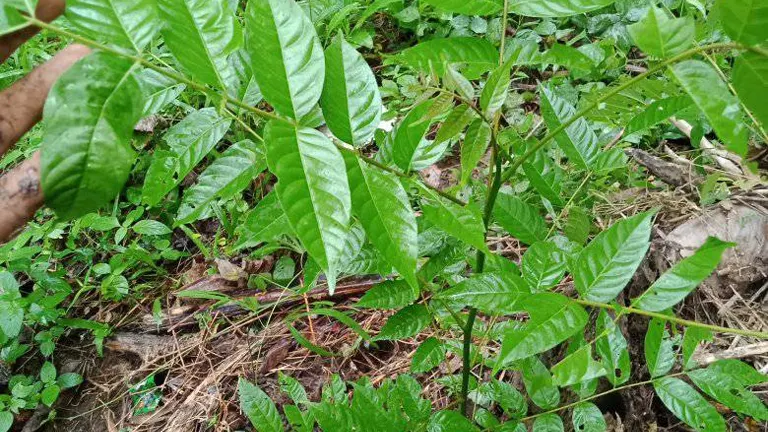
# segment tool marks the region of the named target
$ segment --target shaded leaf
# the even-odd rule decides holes
[[[619,386],[627,382],[631,376],[631,363],[626,340],[620,329],[616,324],[613,317],[605,310],[601,310],[598,317],[597,324],[597,334],[602,336],[598,336],[595,342],[595,348],[607,372],[607,379],[615,386]]]
[[[385,281],[378,284],[366,292],[356,305],[357,307],[379,309],[392,309],[401,308],[409,305],[418,299],[418,292],[404,280],[395,280],[393,281]]]
[[[285,430],[280,416],[274,403],[265,392],[255,385],[240,377],[238,384],[238,392],[241,410],[245,413],[255,428],[260,432],[281,432]]]
[[[544,220],[539,214],[537,210],[517,197],[507,192],[502,192],[498,194],[496,205],[493,210],[494,219],[509,233],[522,242],[528,244],[533,244],[546,238],[547,230]]]
[[[601,411],[595,404],[588,402],[583,402],[574,407],[572,415],[572,419],[574,430],[586,432],[603,432],[607,430],[607,426]]]
[[[280,236],[293,233],[287,218],[279,202],[276,192],[271,192],[259,201],[255,207],[249,212],[245,218],[245,223],[237,227],[236,231],[238,235],[238,239],[234,246],[235,250],[256,246],[261,243],[270,241],[279,238]]]
[[[474,169],[486,153],[491,140],[491,128],[484,120],[477,118],[470,124],[461,147],[461,183],[466,184],[470,179]]]
[[[427,307],[421,304],[415,304],[406,307],[397,312],[389,318],[375,339],[378,340],[396,340],[408,338],[417,334],[429,325],[432,320],[432,316]]]
[[[768,106],[765,102],[764,96],[768,93],[768,58],[759,54],[751,52],[746,52],[739,56],[736,60],[732,75],[733,85],[737,93],[739,98],[764,127],[768,127]],[[768,2],[766,2],[766,8],[768,8]]]
[[[720,15],[720,21],[727,34],[733,39],[748,45],[756,45],[768,40],[768,3],[764,0],[717,0],[715,7],[718,11]]]
[[[414,353],[411,363],[411,372],[416,373],[422,373],[427,372],[438,366],[445,358],[446,352],[445,346],[441,341],[434,337],[429,337],[421,343]]]
[[[424,4],[429,4],[441,10],[467,15],[474,15],[479,16],[492,15],[502,10],[503,5],[503,1],[497,0],[423,0]]]
[[[644,348],[646,364],[649,372],[652,377],[662,376],[668,373],[674,365],[675,359],[675,353],[674,342],[670,337],[666,329],[667,321],[657,318],[653,318],[649,323],[645,338]]]
[[[716,409],[703,398],[698,392],[685,382],[679,379],[671,377],[664,377],[654,382],[654,388],[657,394],[667,408],[678,418],[696,430],[704,432],[721,431],[726,431],[726,426],[725,422]]]
[[[614,3],[616,0],[555,0],[541,1],[519,0],[510,0],[509,7],[510,12],[520,15],[534,17],[563,17],[576,15],[596,10]]]

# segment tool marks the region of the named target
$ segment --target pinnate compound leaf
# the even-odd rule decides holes
[[[520,0],[511,0],[509,4],[509,11],[515,14],[532,17],[564,17],[582,14],[599,9],[614,3],[617,0],[554,0],[542,1]]]
[[[452,236],[471,246],[483,251],[489,251],[485,242],[485,228],[482,219],[476,210],[470,206],[462,206],[433,195],[432,199],[422,201],[422,209],[424,217],[433,224]]]
[[[393,281],[385,281],[378,284],[366,292],[356,305],[357,307],[379,309],[392,309],[401,308],[409,305],[418,299],[418,291],[416,290],[404,280],[395,280]]]
[[[496,369],[497,371],[504,365],[549,350],[581,330],[587,324],[588,316],[581,306],[561,294],[551,293],[541,293],[531,295],[518,302],[518,309],[527,312],[530,317],[522,328],[509,331],[504,338]]]
[[[631,363],[627,346],[627,342],[619,327],[615,324],[614,319],[606,310],[601,310],[597,322],[597,333],[598,337],[595,341],[595,348],[607,372],[607,378],[612,385],[617,386],[623,384],[629,380],[631,375]]]
[[[651,224],[654,212],[646,212],[617,222],[594,238],[590,244],[584,248],[577,260],[573,273],[574,282],[578,291],[581,296],[591,301],[604,302],[611,301],[621,292],[632,277],[645,255],[650,245]]]
[[[68,0],[65,11],[67,18],[72,25],[85,35],[95,40],[139,53],[150,43],[160,28],[157,6],[153,0]]]
[[[749,45],[756,45],[768,40],[768,1],[764,0],[717,0],[715,7],[719,12],[720,16],[720,22],[728,36],[737,41]]]
[[[566,270],[566,261],[564,255],[555,244],[548,242],[540,242],[535,243],[529,247],[523,256],[521,265],[523,278],[530,288],[533,293],[549,290],[560,282],[564,275]]]
[[[135,67],[132,62],[100,51],[82,59],[60,77],[49,93],[43,116],[46,126],[43,138],[41,154],[41,182],[46,202],[61,218],[72,219],[90,212],[113,199],[121,190],[127,180],[136,155],[131,145],[133,128],[140,118],[143,105],[141,89],[135,74]]]
[[[499,0],[423,0],[423,3],[431,5],[441,10],[465,15],[476,16],[481,16],[492,15],[502,10],[503,6],[503,1]]]
[[[335,136],[346,143],[356,146],[362,146],[370,141],[380,121],[382,109],[382,102],[375,76],[370,68],[359,52],[339,35],[325,51],[325,57],[326,77],[320,101],[326,123]]]
[[[215,199],[230,199],[246,188],[255,177],[266,168],[266,161],[263,148],[249,140],[245,140],[231,146],[199,176],[196,184],[185,191],[177,216],[176,225],[193,222],[200,216]]]
[[[728,149],[740,155],[744,155],[747,150],[748,131],[743,120],[743,114],[738,100],[729,90],[716,71],[710,65],[698,60],[687,60],[671,66],[670,70],[680,84],[707,118],[718,136],[724,143]]]
[[[739,98],[765,128],[768,126],[768,104],[765,103],[764,95],[768,94],[768,58],[759,54],[751,52],[746,52],[739,56],[736,60],[732,75],[733,86],[735,88]],[[766,2],[766,8],[768,8],[768,2]]]
[[[238,384],[238,392],[241,409],[259,432],[282,432],[285,430],[283,426],[282,420],[274,403],[266,393],[256,385],[251,383],[240,377]]]
[[[697,431],[706,432],[726,431],[726,425],[724,420],[713,406],[709,403],[693,388],[682,380],[672,377],[663,377],[653,382],[656,393],[667,408],[678,418]]]
[[[510,234],[522,242],[528,244],[533,244],[546,238],[547,231],[544,219],[540,216],[537,210],[519,198],[507,192],[500,192],[498,196],[496,204],[493,210],[493,214],[496,221]]]
[[[589,402],[583,402],[574,407],[572,415],[572,419],[574,430],[586,432],[603,432],[607,430],[607,426],[601,410],[594,404]]]
[[[321,132],[273,119],[267,126],[265,137],[269,169],[278,177],[276,189],[282,207],[292,228],[310,255],[326,273],[331,293],[335,288],[335,282],[339,261],[342,256],[350,219],[351,203],[349,186],[344,167],[344,160],[336,147]]]
[[[223,90],[234,84],[235,72],[226,58],[242,44],[242,30],[231,9],[221,0],[157,0],[161,17],[165,24],[162,33],[166,45],[187,74],[204,83]]]
[[[637,23],[627,26],[627,30],[634,41],[645,53],[658,58],[667,58],[683,52],[693,44],[695,33],[695,25],[693,17],[689,15],[681,18],[673,18],[666,10],[656,7],[651,7],[645,17]]]
[[[310,113],[320,98],[323,89],[325,73],[325,62],[321,44],[311,21],[294,0],[250,0],[245,13],[246,29],[246,44],[253,62],[253,73],[264,97],[279,113],[294,119],[300,119]]]
[[[445,358],[446,352],[445,346],[441,341],[434,337],[429,337],[421,343],[421,344],[414,353],[411,364],[411,372],[416,373],[422,373],[427,372],[438,366]]]
[[[689,379],[705,393],[719,402],[736,411],[750,416],[760,421],[768,420],[768,408],[756,395],[746,388],[747,385],[733,368],[713,365],[705,369],[699,369],[688,372]],[[746,368],[751,368],[747,365],[734,359]]]
[[[506,272],[488,272],[474,275],[450,288],[437,294],[436,298],[446,300],[454,304],[459,304],[474,307],[483,312],[495,315],[504,315],[521,310],[517,305],[519,300],[530,294],[530,291],[523,280],[514,273]]]
[[[599,149],[597,136],[584,118],[580,118],[556,136],[555,140],[559,146],[570,160],[581,168],[586,169],[591,167],[598,155]],[[575,108],[562,98],[558,96],[548,88],[542,85],[541,92],[542,113],[549,130],[553,131],[577,114]]]
[[[359,218],[371,243],[411,286],[417,288],[418,284],[415,276],[418,252],[416,219],[411,207],[408,196],[398,177],[366,163],[354,155],[348,154],[344,156],[349,180],[351,187],[352,210]]]
[[[546,414],[536,418],[533,424],[532,428],[532,432],[564,432],[564,425],[561,418],[556,414]]]
[[[420,332],[429,325],[432,320],[431,314],[425,305],[419,304],[415,304],[406,307],[397,312],[389,318],[379,333],[374,340],[397,340],[412,337]]]
[[[445,73],[445,63],[454,64],[463,64],[467,66],[462,72],[470,80],[477,79],[484,73],[497,67],[499,55],[498,51],[488,40],[468,37],[455,37],[442,39],[434,39],[423,42],[415,46],[404,50],[394,57],[395,62],[409,66],[423,73],[429,73],[433,71],[441,78]]]
[[[470,179],[473,171],[486,152],[490,143],[492,134],[490,126],[483,120],[478,118],[470,124],[461,147],[461,184],[466,184]]]
[[[682,300],[708,277],[712,274],[717,267],[725,250],[736,245],[732,243],[725,242],[713,237],[709,237],[701,247],[690,257],[685,258],[659,277],[646,292],[633,301],[634,306],[647,311],[658,312],[671,308]]]
[[[674,341],[670,336],[666,329],[667,321],[657,318],[653,318],[649,323],[644,342],[644,349],[646,364],[649,372],[652,377],[658,377],[666,374],[674,367],[675,358]]]

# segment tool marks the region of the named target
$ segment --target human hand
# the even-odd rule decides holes
[[[41,119],[44,104],[49,91],[60,75],[76,62],[91,51],[86,47],[81,45],[71,45],[18,81],[0,94],[0,157]],[[43,193],[40,186],[40,153],[38,150],[28,159],[9,171],[0,174],[0,243],[5,242],[30,219],[43,203]],[[4,62],[14,51],[36,33],[38,28],[29,27],[0,38],[0,63]],[[52,21],[64,11],[64,0],[39,0],[36,12],[37,18],[46,21]]]

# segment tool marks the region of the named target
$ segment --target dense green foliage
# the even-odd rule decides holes
[[[389,278],[365,294],[356,307],[396,311],[373,338],[346,313],[322,306],[311,311],[340,321],[368,343],[411,338],[430,326],[465,335],[463,374],[445,380],[460,404],[459,411],[434,411],[414,378],[404,374],[375,388],[366,379],[348,386],[336,375],[324,389],[322,401],[309,401],[300,383],[285,375],[279,381],[294,403],[278,408],[263,390],[243,378],[238,385],[241,407],[258,431],[311,430],[474,431],[559,431],[570,421],[576,430],[605,431],[605,421],[594,401],[599,389],[648,384],[674,415],[695,430],[725,431],[725,421],[704,395],[742,415],[768,421],[768,410],[749,388],[767,379],[743,362],[727,360],[700,367],[689,356],[705,335],[700,324],[677,319],[673,310],[714,270],[731,244],[711,238],[691,256],[677,263],[636,299],[618,300],[649,250],[655,210],[621,219],[597,233],[590,216],[591,191],[645,183],[629,166],[622,147],[644,145],[672,132],[665,121],[674,115],[691,121],[700,137],[708,133],[730,151],[744,156],[750,142],[764,140],[768,89],[768,4],[763,0],[676,1],[614,0],[401,0],[296,2],[292,0],[69,0],[65,26],[41,24],[49,33],[92,46],[96,50],[61,77],[46,103],[42,135],[42,182],[48,206],[56,213],[0,249],[0,265],[32,283],[34,289],[22,296],[13,274],[0,272],[0,338],[3,362],[13,363],[33,348],[18,337],[24,326],[32,330],[42,358],[51,359],[55,340],[69,329],[90,330],[100,345],[110,330],[95,322],[65,318],[74,291],[66,279],[82,280],[82,292],[95,287],[107,301],[140,294],[142,277],[166,274],[160,263],[183,257],[171,242],[175,230],[190,238],[207,258],[242,250],[258,258],[282,248],[304,256],[302,292],[324,282],[332,292],[340,276],[377,275]],[[0,399],[0,431],[6,432],[18,410],[53,404],[61,390],[80,383],[76,376],[60,375],[47,359],[38,377],[14,375]],[[619,320],[630,313],[651,317],[644,347],[648,381],[636,381]],[[383,14],[420,41],[387,53],[375,74],[367,62],[380,62],[381,47],[370,17]],[[451,341],[431,336],[415,351],[412,374],[430,372],[444,360]],[[461,169],[456,182],[443,190],[424,182],[417,172],[455,154]],[[519,266],[488,247],[488,233],[510,236],[528,246]],[[133,132],[139,119],[160,112],[179,116],[151,141]],[[27,2],[14,0],[0,12],[0,33],[25,26]],[[474,367],[522,372],[525,390],[498,379],[484,382],[471,373]],[[212,246],[201,243],[195,222],[216,218],[222,226]],[[87,271],[75,274],[49,266],[48,259],[69,256]],[[298,343],[321,355],[335,355],[304,338],[291,324],[300,314],[285,320]],[[472,332],[501,343],[497,353],[478,348]],[[542,82],[533,89],[514,91],[512,83],[531,78]],[[577,403],[561,404],[561,388],[577,394]],[[525,104],[538,99],[543,126]],[[648,68],[632,76],[625,66],[642,62]],[[553,292],[569,276],[575,290]],[[391,132],[380,128],[380,120],[395,120]],[[470,402],[476,405],[471,419],[463,417]],[[101,240],[83,245],[92,232]],[[276,176],[274,191],[262,188]],[[478,312],[494,321],[475,319]]]

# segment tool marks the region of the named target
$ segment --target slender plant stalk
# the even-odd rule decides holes
[[[613,305],[605,303],[595,302],[586,300],[576,299],[575,302],[582,305],[587,306],[615,311],[616,313],[641,315],[653,318],[658,318],[688,327],[695,327],[710,330],[714,332],[721,333],[731,334],[768,340],[768,333],[717,326],[684,319],[655,312],[646,311],[632,307],[626,307],[618,305]]]

